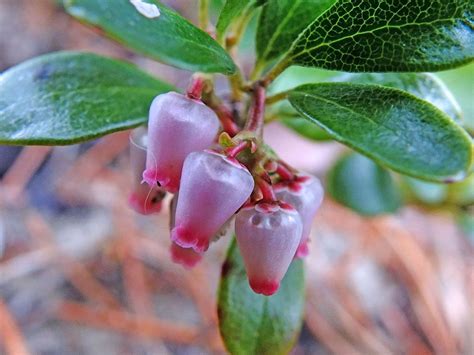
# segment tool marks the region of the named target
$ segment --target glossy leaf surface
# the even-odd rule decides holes
[[[218,310],[220,331],[228,351],[232,354],[287,354],[293,346],[301,327],[304,305],[304,277],[303,264],[301,260],[294,260],[281,284],[277,293],[272,296],[264,296],[254,293],[249,286],[242,259],[235,240],[231,244],[225,263],[223,264],[219,291]]]
[[[335,0],[274,0],[266,3],[262,10],[259,20],[256,41],[256,46],[259,62],[263,63],[277,58],[288,51],[291,45],[305,28],[309,25],[335,2]]]
[[[361,1],[347,0],[339,0],[336,4],[310,24],[298,38],[290,50],[288,57],[292,64],[353,72],[379,72],[436,71],[455,67],[472,61],[474,54],[473,18],[474,4],[471,0],[454,0],[450,1],[434,0],[409,0],[401,2],[396,0]]]
[[[306,118],[322,127],[335,139],[351,147],[384,165],[404,174],[435,181],[457,181],[465,177],[470,167],[472,151],[472,143],[468,134],[451,119],[432,105],[400,90],[374,85],[342,83],[320,83],[300,86],[289,93],[289,99],[292,105]]]
[[[230,57],[221,46],[206,33],[195,26],[175,12],[155,0],[147,0],[147,2],[156,5],[160,11],[160,16],[155,18],[149,18],[143,15],[133,6],[129,0],[63,0],[67,12],[81,21],[94,26],[105,32],[108,36],[139,53],[145,55],[169,65],[188,70],[206,72],[217,72],[225,74],[232,74],[235,70],[235,65]]]
[[[131,64],[103,57],[93,54],[73,52],[59,52],[32,59],[8,70],[0,76],[0,144],[43,145],[60,145],[76,143],[98,137],[115,131],[124,130],[146,122],[151,101],[157,94],[173,90],[172,86],[157,80]]]

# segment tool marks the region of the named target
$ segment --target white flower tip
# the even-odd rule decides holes
[[[160,11],[158,7],[156,5],[144,2],[143,0],[129,0],[132,5],[134,5],[134,6],[139,13],[148,18],[156,18],[160,16]]]

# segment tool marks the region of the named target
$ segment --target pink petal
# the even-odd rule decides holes
[[[193,247],[195,251],[200,252],[207,250],[210,241],[227,221],[244,203],[249,198],[254,186],[254,181],[247,169],[230,161],[222,155],[207,151],[190,153],[184,164],[181,184],[179,192],[176,214],[176,225],[172,232],[171,238],[176,243],[185,248]]]
[[[176,192],[180,184],[180,180],[183,163],[189,153],[206,149],[212,144],[218,132],[219,126],[219,120],[214,112],[200,101],[194,100],[173,91],[156,97],[152,103],[150,108],[148,128],[149,126],[148,152],[146,162],[146,169],[143,175],[143,180],[151,186],[156,186],[156,181],[169,192]]]
[[[294,256],[301,238],[302,224],[299,214],[293,209],[281,208],[274,209],[260,208],[258,205],[244,208],[236,215],[236,236],[238,245],[241,252],[251,288],[258,294],[270,295],[276,292]]]

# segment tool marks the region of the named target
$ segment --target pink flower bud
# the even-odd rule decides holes
[[[187,268],[191,268],[195,266],[202,258],[202,254],[196,252],[191,248],[184,248],[173,242],[172,243],[170,249],[171,257],[174,262],[182,265]],[[170,230],[174,229],[175,223],[175,219],[177,200],[177,195],[175,195],[172,200],[170,206]]]
[[[179,186],[183,163],[188,154],[194,151],[198,151],[208,148],[213,142],[218,132],[219,126],[219,120],[214,112],[200,101],[192,99],[174,92],[170,92],[156,97],[152,103],[150,108],[148,128],[149,132],[149,139],[146,163],[146,169],[143,174],[143,179],[151,186],[155,186],[158,180],[160,185],[170,192],[176,192]]]
[[[190,153],[184,164],[181,184],[179,192],[176,214],[176,225],[171,234],[172,240],[183,247],[192,247],[195,251],[200,252],[207,250],[210,241],[218,232],[222,226],[242,205],[249,198],[254,186],[254,182],[252,176],[246,168],[222,155],[208,151]]]
[[[319,179],[313,176],[304,174],[305,175],[298,175],[295,181],[288,184],[278,184],[275,188],[277,198],[291,205],[297,210],[301,217],[303,225],[303,229],[300,243],[296,255],[296,257],[302,258],[308,254],[308,245],[307,245],[314,217],[323,200],[324,191]]]
[[[245,207],[237,214],[235,222],[237,243],[241,252],[251,288],[257,293],[265,295],[272,295],[278,290],[280,283],[292,261],[300,241],[302,230],[302,224],[300,216],[291,206],[284,204],[270,204],[262,203],[255,206]]]
[[[146,130],[143,126],[133,130],[130,136],[130,160],[132,172],[132,190],[129,196],[129,206],[138,213],[146,215],[160,211],[162,202],[166,192],[161,188],[157,186],[151,187],[145,184],[142,184],[142,174],[145,169],[146,155]]]

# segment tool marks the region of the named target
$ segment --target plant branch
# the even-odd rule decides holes
[[[232,137],[236,135],[240,130],[234,120],[232,113],[228,107],[224,104],[220,98],[216,96],[213,90],[211,90],[204,96],[203,100],[208,106],[214,110],[220,121],[224,131]]]
[[[209,0],[200,0],[199,5],[199,26],[203,31],[207,31],[209,23]]]
[[[240,17],[236,23],[232,32],[232,35],[226,38],[226,50],[230,51],[239,44],[242,38],[246,28],[251,18],[254,8],[253,6],[250,6],[245,9],[243,14]]]
[[[289,57],[285,57],[277,63],[260,81],[261,83],[264,87],[268,87],[283,71],[291,65],[291,61]]]
[[[268,96],[266,99],[266,103],[267,105],[271,105],[287,98],[289,91],[285,91],[271,96]]]
[[[260,85],[256,85],[254,89],[254,93],[253,102],[249,112],[249,116],[245,126],[245,130],[255,132],[259,136],[261,136],[263,132],[264,117],[265,107],[265,88]]]

